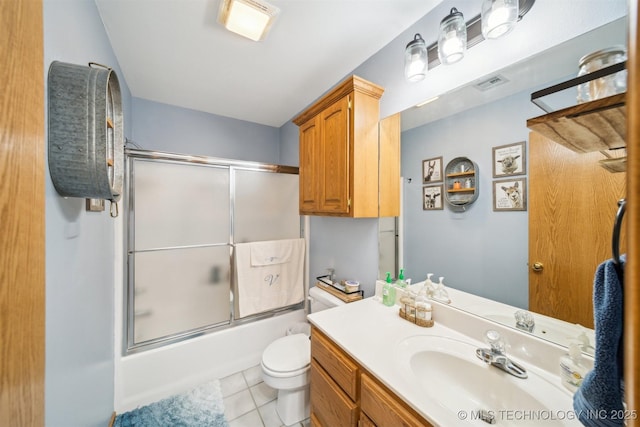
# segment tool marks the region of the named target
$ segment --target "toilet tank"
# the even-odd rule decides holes
[[[309,289],[310,311],[312,313],[324,310],[341,305],[345,305],[345,302],[318,287],[313,287]]]

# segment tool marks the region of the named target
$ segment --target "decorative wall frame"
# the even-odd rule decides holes
[[[493,211],[527,211],[527,200],[526,177],[519,178],[493,181]]]
[[[423,186],[423,210],[443,210],[443,185],[433,185],[431,186]]]
[[[526,174],[526,156],[525,141],[501,146],[493,147],[492,151],[493,153],[493,177],[496,178],[515,175],[522,175]]]
[[[442,171],[443,165],[443,157],[442,156],[423,160],[422,165],[423,184],[427,184],[441,182],[443,181],[443,175]]]

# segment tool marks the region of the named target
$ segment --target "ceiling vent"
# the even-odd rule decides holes
[[[486,91],[492,89],[509,81],[508,79],[501,75],[494,75],[475,84],[474,87],[481,91]]]

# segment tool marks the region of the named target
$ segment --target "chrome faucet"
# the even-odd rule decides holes
[[[506,346],[504,341],[498,332],[494,330],[488,330],[485,335],[485,340],[490,346],[490,348],[477,348],[476,353],[477,357],[486,363],[494,366],[516,377],[524,379],[528,377],[528,375],[524,367],[523,367],[509,359],[506,355]]]
[[[517,310],[514,315],[516,322],[516,328],[529,332],[533,332],[535,325],[535,321],[532,314],[525,310]]]

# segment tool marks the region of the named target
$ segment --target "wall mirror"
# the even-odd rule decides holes
[[[621,18],[489,76],[479,76],[475,82],[450,92],[422,108],[410,108],[402,113],[402,150],[403,200],[400,233],[400,258],[398,268],[403,267],[414,283],[424,280],[432,272],[435,279],[443,275],[446,287],[484,298],[484,304],[468,304],[461,298],[452,298],[452,305],[515,328],[515,316],[492,316],[485,309],[492,301],[512,308],[512,315],[519,309],[529,310],[529,281],[528,235],[529,211],[493,212],[491,188],[496,179],[492,175],[492,148],[525,141],[525,150],[529,155],[530,141],[526,120],[546,113],[530,101],[531,93],[577,76],[579,59],[589,53],[615,45],[626,45],[626,18]],[[478,163],[480,170],[480,186],[484,189],[476,203],[465,212],[457,212],[450,209],[426,212],[421,206],[424,183],[421,178],[422,160],[443,156],[445,163],[458,156],[466,156]],[[562,345],[577,337],[579,331],[586,330],[592,337],[593,323],[567,320],[569,325],[579,324],[575,329],[560,332],[558,336],[545,335],[541,325],[532,333]],[[582,283],[581,300],[565,301],[566,305],[577,305],[575,310],[592,319],[591,293],[593,276],[591,271],[591,283]],[[576,104],[576,93],[574,89],[564,91],[546,101],[556,109]],[[583,214],[577,208],[572,214],[578,218]],[[528,171],[517,178],[531,179]],[[601,232],[610,236],[612,228],[608,227]],[[567,282],[557,286],[573,286]]]

